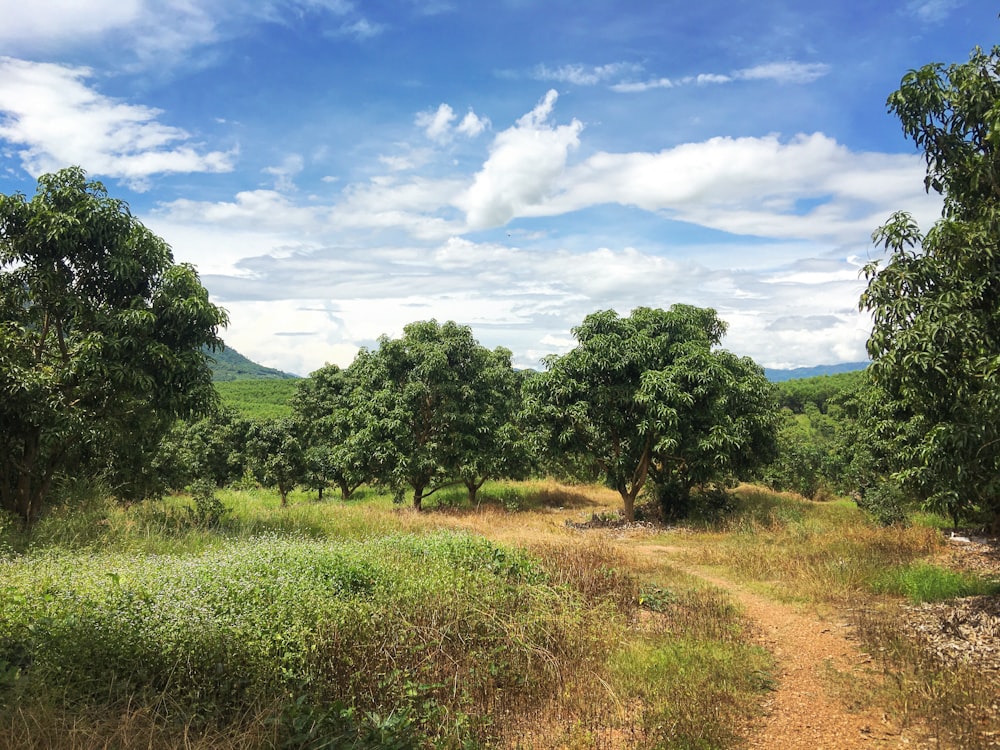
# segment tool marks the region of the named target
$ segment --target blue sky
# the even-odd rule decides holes
[[[730,327],[723,346],[773,368],[864,360],[869,322],[857,309],[863,263],[881,255],[870,235],[894,210],[911,210],[926,229],[939,213],[939,201],[923,193],[923,163],[884,106],[906,70],[931,62],[962,62],[975,45],[990,47],[998,36],[997,6],[981,0],[884,0],[880,2],[573,0],[390,0],[367,2],[343,0],[0,0],[0,192],[33,194],[37,175],[78,163],[171,245],[176,261],[194,263],[213,298],[231,314],[224,340],[256,361],[304,375],[327,362],[348,365],[357,350],[413,321],[434,318],[471,325],[482,344],[511,348],[517,366],[537,367],[542,356],[572,347],[571,329],[592,311],[685,303],[714,307]]]

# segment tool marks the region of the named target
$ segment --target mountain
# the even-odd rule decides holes
[[[789,380],[798,379],[856,371],[867,368],[869,361],[862,362],[850,362],[831,365],[822,365],[789,369],[775,369],[765,368],[765,375],[770,382],[781,382]]]
[[[245,357],[229,346],[224,349],[216,352],[206,351],[213,373],[213,382],[259,379],[297,379],[299,376],[263,366]]]

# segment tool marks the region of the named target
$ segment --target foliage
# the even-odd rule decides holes
[[[214,385],[223,405],[238,411],[244,418],[257,420],[292,417],[293,413],[291,402],[302,380],[297,379],[242,379],[230,381],[216,381]]]
[[[209,415],[195,422],[178,421],[161,441],[157,453],[150,466],[163,487],[179,491],[197,479],[211,480],[214,485],[221,487],[238,480],[243,476],[246,460],[246,442],[251,423],[232,408],[223,407],[214,411]]]
[[[1000,236],[1000,47],[986,53],[976,48],[967,63],[951,65],[932,64],[906,74],[887,104],[900,119],[905,134],[923,151],[927,165],[925,186],[944,196],[942,218],[924,235],[909,214],[897,213],[875,232],[873,239],[890,253],[886,265],[874,262],[865,267],[869,285],[861,299],[861,307],[872,313],[874,325],[868,344],[875,384],[908,412],[898,431],[904,438],[894,467],[896,480],[930,508],[949,513],[955,521],[977,518],[1000,523]]]
[[[299,436],[302,430],[298,423],[290,419],[278,419],[251,423],[247,434],[246,455],[247,466],[258,481],[265,486],[278,488],[282,507],[286,506],[288,493],[305,478],[306,464],[306,456]]]
[[[305,379],[298,381],[291,405],[302,428],[306,449],[306,483],[319,491],[322,500],[322,490],[332,482],[340,489],[342,499],[348,499],[359,486],[373,478],[377,469],[371,453],[354,432],[356,383],[352,370],[343,370],[335,365],[328,364]]]
[[[147,489],[130,483],[132,473],[143,466],[157,441],[177,417],[212,404],[211,375],[203,348],[221,345],[216,330],[227,321],[224,312],[211,303],[192,266],[173,264],[169,247],[133,217],[124,202],[109,197],[100,182],[88,182],[82,169],[72,168],[39,177],[37,194],[29,201],[22,194],[0,195],[0,423],[0,505],[30,523],[35,520],[58,473],[78,474],[108,465],[108,475],[123,496],[140,495]]]
[[[668,311],[637,307],[627,319],[610,310],[591,314],[574,330],[579,345],[565,356],[548,358],[546,372],[529,380],[531,409],[537,421],[547,427],[552,452],[587,456],[599,467],[607,484],[621,494],[626,520],[635,519],[635,499],[650,477],[661,487],[677,488],[661,495],[685,504],[693,486],[727,478],[751,470],[774,456],[777,414],[770,385],[754,362],[715,348],[727,328],[713,310],[675,304]]]
[[[481,479],[511,471],[505,451],[517,438],[505,425],[511,411],[510,403],[515,387],[510,352],[504,349],[488,350],[476,341],[470,328],[449,321],[442,325],[433,320],[408,324],[401,339],[381,338],[377,351],[362,350],[349,369],[355,383],[352,411],[351,447],[372,459],[377,477],[396,492],[400,500],[405,487],[411,487],[414,507],[420,510],[423,498],[450,484],[470,479],[481,484]]]
[[[193,506],[188,508],[190,518],[197,526],[212,527],[217,527],[220,523],[227,510],[215,493],[215,484],[211,480],[199,479],[194,482],[191,487]]]
[[[853,390],[861,382],[865,375],[865,370],[857,370],[848,372],[787,380],[775,384],[779,407],[788,409],[795,414],[805,413],[808,404],[814,405],[821,413],[826,414],[829,405],[835,401],[840,394]]]

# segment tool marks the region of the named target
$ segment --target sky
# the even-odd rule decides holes
[[[896,210],[908,210],[926,230],[940,214],[940,199],[923,191],[924,162],[884,104],[907,71],[932,62],[961,63],[976,45],[990,48],[1000,29],[997,4],[980,0],[846,0],[824,4],[799,0],[493,0],[0,0],[0,193],[33,195],[38,175],[79,164],[171,246],[175,261],[194,264],[212,299],[230,314],[224,341],[256,362],[304,375],[330,362],[346,367],[360,347],[375,348],[381,335],[399,336],[407,322],[432,319],[470,325],[481,344],[511,349],[515,366],[539,368],[542,357],[572,349],[574,328],[591,312],[688,304],[713,308],[730,325],[722,346],[768,367],[788,368],[864,360],[871,320],[858,309],[865,263],[885,256],[870,235]]]

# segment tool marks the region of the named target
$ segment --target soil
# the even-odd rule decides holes
[[[834,691],[831,676],[834,671],[840,680],[870,679],[870,656],[859,649],[848,622],[799,609],[750,591],[744,586],[673,559],[684,553],[684,549],[647,545],[638,549],[729,592],[757,627],[761,644],[773,654],[777,669],[777,687],[765,705],[765,715],[751,729],[748,747],[755,749],[820,750],[851,750],[855,748],[941,748],[918,726],[903,728],[882,712],[863,706],[846,706]],[[1000,670],[1000,596],[979,596],[946,603],[903,608],[902,626],[920,643],[946,664],[968,660],[985,670]],[[975,538],[951,543],[943,561],[954,569],[971,571],[1000,580],[1000,539]]]
[[[749,747],[762,750],[850,750],[854,748],[893,747],[919,748],[925,746],[916,734],[905,733],[882,713],[862,708],[849,709],[832,691],[829,676],[831,668],[842,675],[861,675],[870,660],[850,638],[850,623],[827,619],[816,613],[803,612],[750,591],[739,585],[696,568],[680,566],[687,572],[728,592],[743,608],[746,615],[756,626],[760,643],[772,654],[776,664],[777,687],[765,703],[765,714],[751,729]]]

